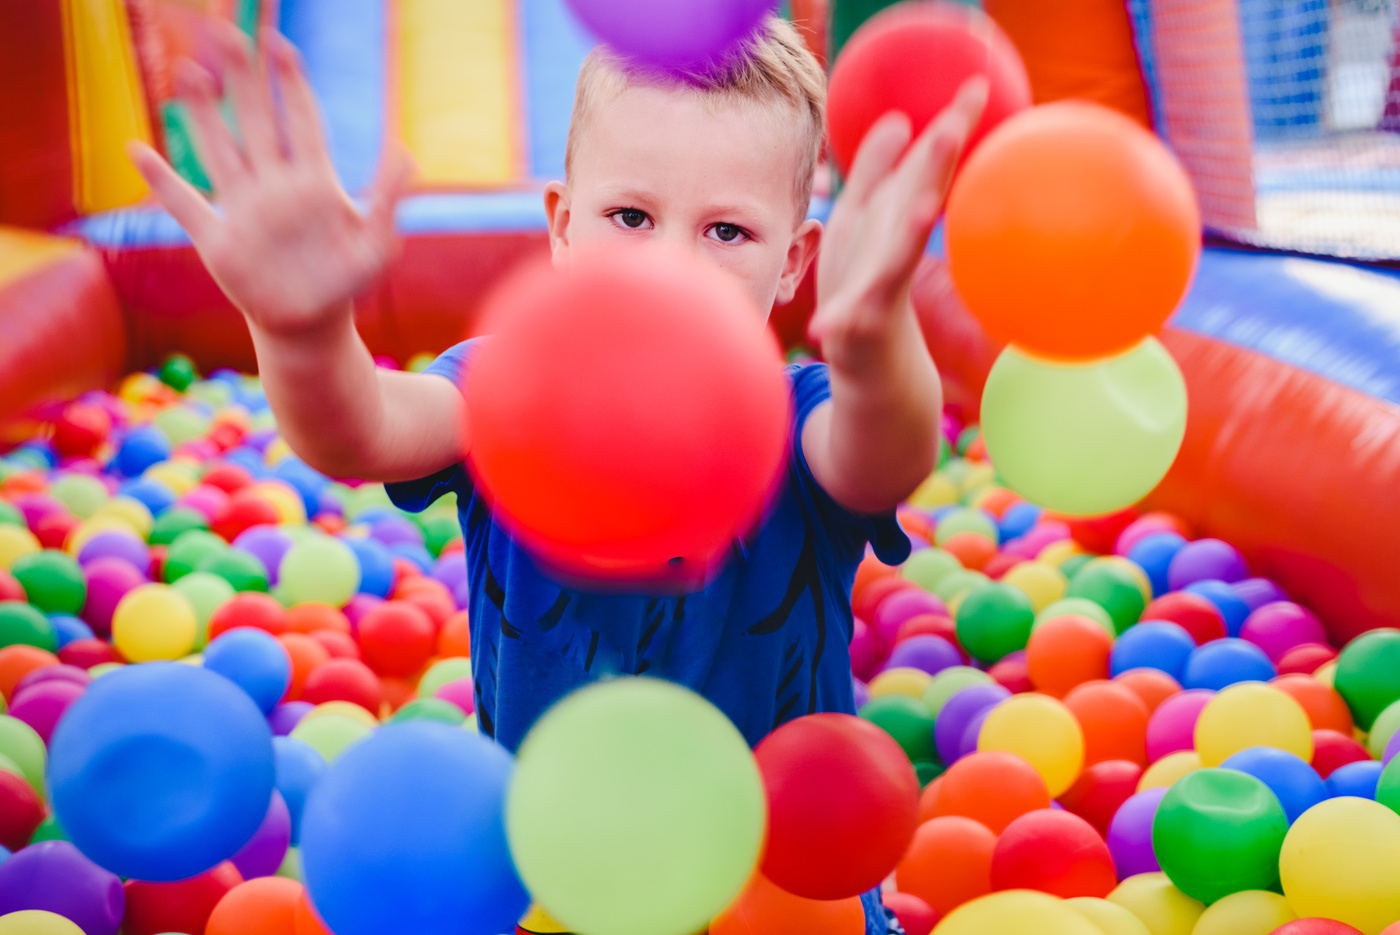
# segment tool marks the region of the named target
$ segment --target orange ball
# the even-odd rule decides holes
[[[788,893],[759,873],[755,873],[737,899],[710,923],[708,935],[785,935],[789,933],[808,935],[862,935],[865,931],[865,914],[859,896],[830,901],[811,900]]]
[[[957,760],[942,776],[935,809],[936,816],[960,816],[974,819],[998,835],[1012,821],[1021,815],[1031,811],[1050,807],[1050,797],[1045,781],[1034,767],[1019,756],[1008,752],[990,750],[974,752]]]
[[[1103,626],[1084,616],[1066,615],[1051,619],[1034,629],[1026,646],[1026,660],[1029,678],[1038,691],[1060,698],[1079,684],[1107,678],[1113,641]]]
[[[1023,501],[1021,497],[1009,489],[999,487],[991,490],[983,497],[978,506],[990,513],[998,519],[1001,519],[1010,507]]]
[[[987,537],[974,532],[960,532],[949,537],[942,546],[944,550],[957,558],[966,569],[981,571],[998,553],[997,543]]]
[[[922,823],[938,816],[937,808],[943,777],[939,776],[932,781],[920,792],[918,821]]]
[[[1084,766],[1107,760],[1125,760],[1145,767],[1147,763],[1146,746],[1146,732],[1150,713],[1145,703],[1128,687],[1120,683],[1103,680],[1081,684],[1064,697],[1064,702],[1080,723],[1085,739]]]
[[[942,916],[959,906],[991,891],[991,861],[997,838],[987,827],[972,819],[960,816],[942,816],[925,822],[918,828],[907,852],[895,870],[896,887],[900,890],[921,898]]]
[[[286,630],[293,632],[310,634],[320,630],[335,630],[349,635],[351,629],[348,619],[338,608],[320,602],[308,602],[294,606],[287,610],[285,617]]]
[[[1173,678],[1161,670],[1149,668],[1139,668],[1126,671],[1114,677],[1113,681],[1123,685],[1133,691],[1146,706],[1150,712],[1154,711],[1161,702],[1182,691],[1182,686]]]
[[[898,569],[893,566],[886,565],[873,556],[869,555],[861,560],[857,567],[852,590],[853,598],[860,595],[867,585],[881,578],[890,578],[898,575]]]
[[[297,907],[303,895],[303,885],[290,879],[272,876],[256,878],[242,883],[230,890],[216,905],[205,926],[205,935],[295,935]]]
[[[312,671],[331,658],[329,651],[320,642],[310,635],[299,633],[285,633],[277,637],[286,651],[291,662],[291,678],[284,700],[300,700],[306,680]]]
[[[450,616],[444,623],[438,634],[437,653],[439,658],[456,657],[470,657],[471,652],[470,624],[467,610],[463,609]]]
[[[17,643],[0,649],[0,692],[7,702],[11,699],[15,689],[23,678],[35,670],[60,664],[60,659],[55,655],[41,648],[21,643]]]
[[[1269,684],[1292,697],[1304,708],[1313,729],[1330,729],[1349,737],[1353,735],[1354,723],[1351,711],[1342,696],[1331,687],[1310,675],[1294,673],[1277,677]]]
[[[1123,352],[1158,330],[1178,304],[1194,273],[1201,242],[1201,220],[1190,180],[1170,152],[1153,134],[1122,114],[1088,102],[1060,101],[1015,114],[989,134],[964,165],[949,197],[945,227],[949,268],[961,297],[994,339],[1009,342],[1039,356],[1069,360],[1087,360]]]
[[[309,895],[304,888],[295,908],[294,925],[294,935],[333,935],[321,919],[309,900]]]

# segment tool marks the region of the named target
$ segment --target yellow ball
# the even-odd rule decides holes
[[[112,641],[130,662],[179,659],[192,652],[197,636],[197,617],[193,605],[182,593],[167,584],[146,584],[138,587],[127,593],[117,605],[112,618]]]
[[[52,912],[41,910],[22,910],[0,916],[0,935],[83,935],[83,929],[65,917]]]
[[[1337,660],[1332,660],[1322,665],[1313,673],[1313,677],[1320,682],[1329,687],[1334,687],[1336,668],[1337,670]]]
[[[1090,920],[1104,935],[1150,935],[1149,931],[1142,921],[1129,910],[1108,900],[1091,897],[1076,897],[1066,900],[1066,905],[1070,906]]]
[[[278,514],[280,523],[298,525],[307,523],[304,502],[298,492],[284,482],[273,480],[268,480],[252,485],[252,489],[266,498]]]
[[[1247,890],[1227,895],[1208,907],[1197,922],[1192,935],[1270,935],[1276,928],[1296,919],[1297,915],[1284,897],[1276,893],[1258,890]]]
[[[119,662],[104,662],[93,666],[88,670],[93,680],[94,680],[110,672],[124,668],[124,664]]]
[[[1085,748],[1083,732],[1076,718],[1063,703],[1046,695],[1035,693],[1016,694],[994,707],[983,724],[978,741],[978,750],[1001,750],[1016,754],[1031,764],[1042,776],[1052,798],[1066,791],[1076,780],[1083,766]]]
[[[1052,895],[1032,890],[1007,890],[986,895],[959,906],[946,916],[934,929],[934,935],[1103,935],[1096,925],[1066,902]]]
[[[89,518],[94,521],[99,518],[112,517],[124,522],[143,539],[147,539],[151,532],[154,522],[151,512],[143,503],[130,497],[118,496],[113,498]]]
[[[1194,750],[1173,752],[1161,758],[1150,766],[1141,776],[1137,788],[1138,793],[1148,789],[1169,787],[1184,776],[1202,767],[1201,758]]]
[[[274,465],[292,454],[289,444],[284,439],[279,436],[272,441],[268,446],[265,452],[265,459],[268,465]]]
[[[1070,538],[1053,542],[1045,546],[1037,555],[1037,560],[1048,563],[1057,567],[1061,566],[1066,559],[1080,551],[1076,543]]]
[[[18,558],[40,551],[42,546],[37,539],[27,528],[7,523],[0,523],[0,568],[9,569]]]
[[[996,478],[994,467],[990,463],[981,462],[973,464],[959,485],[961,494],[967,495],[991,486],[995,484]]]
[[[902,694],[921,699],[924,691],[932,680],[933,676],[919,669],[908,667],[896,667],[884,671],[875,676],[868,685],[871,698],[889,694]]]
[[[1203,904],[1178,890],[1162,872],[1136,874],[1122,881],[1107,897],[1109,901],[1129,910],[1145,925],[1151,935],[1192,935],[1194,928],[1204,909]]]
[[[326,716],[335,715],[345,716],[358,721],[371,728],[377,726],[379,722],[371,713],[361,706],[352,702],[337,700],[333,700],[319,704],[311,710],[307,712],[299,722]]]
[[[332,762],[348,748],[369,735],[374,730],[360,719],[352,718],[340,713],[333,713],[307,721],[304,717],[293,729],[290,736],[308,744],[318,751],[328,763]]]
[[[1004,574],[1001,582],[1021,590],[1031,602],[1034,611],[1038,613],[1052,603],[1064,597],[1068,586],[1068,580],[1058,567],[1050,563],[1037,560],[1019,563]]]
[[[131,374],[123,379],[119,385],[117,395],[125,401],[131,404],[137,404],[146,400],[160,385],[160,381],[153,374],[141,372]]]
[[[1298,702],[1283,692],[1262,683],[1246,682],[1229,686],[1219,692],[1202,710],[1195,728],[1194,745],[1204,767],[1216,767],[1234,753],[1253,747],[1264,746],[1282,749],[1310,762],[1313,754],[1311,727],[1307,714]]]
[[[1328,917],[1350,924],[1368,935],[1376,935],[1400,918],[1400,815],[1372,800],[1340,796],[1315,805],[1296,820],[1285,838],[1280,857],[1280,874],[1284,893],[1293,910],[1301,917]]]
[[[190,472],[174,462],[167,461],[156,464],[144,471],[143,477],[163,484],[178,496],[187,492],[195,486],[197,482]]]
[[[909,498],[909,503],[918,508],[928,510],[958,502],[958,490],[956,485],[942,473],[934,473],[924,480]]]

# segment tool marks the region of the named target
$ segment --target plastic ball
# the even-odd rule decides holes
[[[917,588],[903,588],[886,596],[876,604],[870,622],[884,645],[893,645],[899,630],[905,622],[921,614],[946,614],[947,608],[939,598]]]
[[[734,902],[724,909],[709,925],[708,935],[755,935],[790,931],[813,935],[862,935],[865,931],[865,910],[859,897],[827,901],[807,899],[785,891],[759,873],[755,873]]]
[[[0,935],[87,935],[78,925],[61,915],[43,910],[23,910],[0,916]]]
[[[164,561],[163,576],[167,583],[172,583],[181,577],[199,569],[204,562],[228,549],[228,544],[216,534],[200,529],[192,529],[180,534],[170,545]]]
[[[291,737],[273,737],[276,783],[276,788],[287,806],[290,822],[290,844],[296,846],[299,842],[301,821],[307,799],[310,793],[325,775],[328,763],[316,748],[302,740]]]
[[[196,571],[216,575],[224,579],[237,591],[266,591],[268,587],[268,576],[262,564],[256,557],[234,549],[226,549],[207,557],[198,564]]]
[[[1109,901],[1128,909],[1142,921],[1154,935],[1191,935],[1204,907],[1201,902],[1188,896],[1175,887],[1163,872],[1137,874],[1127,878],[1108,896]]]
[[[1143,773],[1138,785],[1139,792],[1155,788],[1168,788],[1186,775],[1202,768],[1201,757],[1193,750],[1185,750],[1169,754],[1156,761]]]
[[[1106,839],[1120,879],[1126,879],[1137,874],[1160,871],[1152,841],[1152,825],[1162,798],[1167,792],[1167,788],[1155,788],[1132,794],[1119,808],[1109,824]]]
[[[724,0],[718,3],[698,3],[691,0],[669,0],[665,3],[633,2],[604,2],[600,0],[569,0],[568,5],[584,26],[622,56],[653,66],[683,71],[703,68],[709,63],[721,60],[731,46],[747,37],[771,10],[771,4],[765,0]]]
[[[1107,900],[1090,897],[1074,897],[1065,903],[1087,918],[1106,935],[1151,935],[1150,930],[1134,915],[1128,910]]]
[[[984,935],[994,932],[998,935],[1103,935],[1102,930],[1064,901],[1046,893],[1029,890],[1011,890],[990,894],[963,905],[948,915],[937,927],[938,935]]]
[[[1158,620],[1176,623],[1188,632],[1199,646],[1217,639],[1225,638],[1228,634],[1223,616],[1213,603],[1199,595],[1188,592],[1174,592],[1157,597],[1143,610],[1142,621]]]
[[[35,685],[22,691],[17,691],[10,705],[9,712],[10,716],[29,724],[47,745],[57,723],[70,705],[84,693],[85,685],[70,681],[54,680]]]
[[[1230,583],[1248,578],[1248,570],[1240,553],[1231,545],[1218,539],[1204,538],[1188,543],[1173,560],[1169,572],[1169,585],[1174,590],[1180,590],[1196,582],[1214,580]]]
[[[274,875],[282,864],[291,841],[291,819],[289,809],[280,793],[274,790],[271,802],[263,821],[248,842],[229,859],[246,879]]]
[[[125,902],[121,879],[96,865],[67,841],[44,841],[25,848],[7,858],[0,866],[0,916],[25,910],[42,910],[57,914],[75,923],[88,935],[115,935],[121,926]]]
[[[1188,632],[1178,624],[1165,621],[1144,620],[1123,633],[1113,645],[1110,670],[1114,676],[1130,669],[1148,667],[1166,672],[1179,682],[1183,681],[1190,656],[1197,647],[1196,642]]]
[[[1324,779],[1329,797],[1350,796],[1372,799],[1377,797],[1379,780],[1384,770],[1384,765],[1371,759],[1347,764],[1335,769]]]
[[[236,594],[213,613],[208,624],[208,638],[212,640],[225,632],[240,627],[260,629],[277,636],[286,630],[286,611],[276,599],[267,594],[258,592],[244,592]]]
[[[45,613],[57,613],[76,614],[83,608],[86,597],[86,584],[82,570],[75,560],[63,552],[50,549],[22,556],[14,561],[10,568],[11,573],[24,589],[30,603]]]
[[[1149,718],[1146,736],[1148,762],[1154,762],[1171,753],[1194,749],[1194,735],[1196,723],[1202,711],[1215,695],[1213,691],[1199,689],[1184,691],[1162,702]]]
[[[946,764],[951,764],[958,759],[962,751],[963,740],[969,728],[988,710],[1010,697],[1011,692],[1000,685],[978,683],[965,686],[944,704],[936,720],[932,725],[932,734],[938,757]]]
[[[215,907],[211,913],[204,929],[205,935],[244,935],[253,931],[265,935],[295,935],[296,909],[304,888],[296,881],[278,877],[265,877],[246,881],[235,886]]]
[[[1247,773],[1262,781],[1278,799],[1290,824],[1311,807],[1329,797],[1323,779],[1313,767],[1293,754],[1269,747],[1252,747],[1234,754],[1221,763],[1221,768]]]
[[[879,727],[895,739],[912,762],[934,759],[933,720],[920,700],[901,694],[896,693],[873,698],[858,710],[859,716]]]
[[[77,402],[66,405],[55,423],[52,443],[56,452],[66,457],[79,457],[91,455],[106,439],[112,424],[111,417],[103,407]]]
[[[1278,866],[1284,894],[1295,912],[1304,917],[1323,917],[1338,920],[1368,933],[1376,933],[1400,918],[1400,849],[1394,845],[1400,838],[1400,816],[1379,804],[1364,799],[1345,797],[1322,802],[1296,820],[1284,841]]]
[[[957,610],[957,633],[960,645],[974,657],[985,662],[994,662],[1012,652],[1025,648],[1030,635],[1035,615],[1028,598],[1018,589],[999,583],[991,583],[970,591]]]
[[[1334,730],[1316,729],[1312,732],[1314,750],[1311,765],[1324,780],[1336,769],[1348,764],[1358,762],[1371,761],[1371,755],[1364,745],[1350,736],[1344,735]]]
[[[182,881],[159,883],[132,880],[125,884],[126,908],[122,929],[127,935],[159,935],[170,932],[203,932],[214,907],[232,888],[243,881],[241,875],[231,863],[225,862],[208,871]]]
[[[944,577],[963,569],[957,559],[941,549],[932,548],[915,551],[900,568],[900,576],[930,592]]]
[[[1153,848],[1158,861],[1174,885],[1190,896],[1208,904],[1234,892],[1269,888],[1278,884],[1279,854],[1289,825],[1283,809],[1270,789],[1256,777],[1229,769],[1207,768],[1190,773],[1171,787],[1161,801],[1153,823]]]
[[[886,668],[871,680],[868,687],[870,696],[874,698],[889,694],[903,694],[913,698],[921,698],[923,692],[931,680],[931,675],[920,669],[902,667],[900,668]]]
[[[1220,690],[1240,682],[1261,682],[1271,680],[1276,674],[1273,664],[1262,650],[1252,643],[1236,638],[1225,638],[1212,641],[1193,649],[1187,661],[1182,684],[1187,688]]]
[[[1026,659],[1029,679],[1038,691],[1061,698],[1076,686],[1086,682],[1107,678],[1111,654],[1115,652],[1113,640],[1100,624],[1088,618],[1075,615],[1065,615],[1051,619],[1033,630],[1026,647]]]
[[[1126,554],[1127,558],[1142,568],[1152,585],[1154,594],[1159,596],[1169,591],[1169,572],[1170,562],[1185,544],[1187,540],[1177,532],[1163,531],[1147,535],[1139,539]]]
[[[147,425],[138,427],[130,431],[119,445],[112,463],[126,477],[136,477],[155,464],[169,458],[171,447],[168,438],[155,426]]]
[[[1184,589],[1186,593],[1193,593],[1205,598],[1219,610],[1226,624],[1227,634],[1231,637],[1238,637],[1250,613],[1248,605],[1239,597],[1230,584],[1215,580],[1193,582]]]
[[[338,607],[347,602],[355,593],[359,583],[359,565],[354,554],[342,541],[326,536],[313,534],[294,544],[284,556],[279,571],[279,582],[289,604],[316,602]]]
[[[1362,730],[1369,730],[1378,715],[1389,705],[1400,697],[1400,630],[1386,628],[1368,631],[1355,638],[1343,648],[1338,658],[1334,686],[1351,708],[1357,724]]]
[[[961,665],[963,659],[962,655],[952,643],[940,636],[928,635],[916,635],[896,644],[885,663],[886,668],[911,667],[932,675],[951,667]]]
[[[1228,895],[1208,907],[1198,921],[1193,935],[1270,935],[1280,926],[1298,918],[1286,899],[1278,893],[1255,890],[1247,890]]]
[[[978,750],[1004,750],[1018,755],[1029,762],[1042,776],[1052,797],[1057,796],[1071,786],[1081,770],[1084,760],[1084,734],[1073,714],[1061,703],[1047,696],[1036,694],[1024,694],[1009,698],[992,709],[982,727],[978,742]]]
[[[25,526],[0,523],[0,568],[8,569],[19,557],[39,551],[41,546],[37,538]]]
[[[57,634],[51,622],[41,611],[26,603],[15,601],[0,601],[0,648],[23,644],[51,652],[58,648]]]
[[[1145,737],[1150,714],[1145,704],[1128,688],[1118,683],[1103,680],[1081,684],[1064,697],[1064,703],[1080,725],[1084,739],[1084,764],[1089,765],[1106,760],[1125,760],[1145,766],[1147,762]]]
[[[1086,767],[1074,784],[1059,797],[1058,801],[1069,811],[1088,821],[1101,836],[1107,836],[1110,825],[1119,808],[1135,794],[1144,771],[1139,763],[1123,760],[1103,760]]]
[[[566,275],[555,274],[541,261],[516,275],[489,300],[483,321],[494,338],[474,354],[464,387],[472,420],[472,464],[478,481],[493,500],[493,511],[545,565],[579,577],[629,580],[686,579],[703,575],[760,516],[762,504],[787,452],[791,397],[775,340],[731,277],[686,255],[656,249],[643,258],[630,248],[592,255]],[[599,5],[644,22],[655,3],[619,4],[609,0]],[[579,378],[567,387],[554,376],[564,368]],[[767,0],[739,0],[762,8]]]
[[[133,567],[123,559],[115,557],[103,557],[93,561],[84,568],[87,586],[86,600],[81,613],[81,618],[91,626],[96,634],[106,636],[110,634],[112,616],[119,602],[128,592],[145,583],[147,579],[142,571]]]
[[[1025,561],[1017,564],[1000,578],[1003,583],[1023,591],[1031,602],[1033,610],[1037,613],[1064,596],[1069,583],[1063,573],[1056,567],[1047,562],[1037,561]]]
[[[1249,641],[1260,647],[1277,665],[1289,650],[1303,644],[1325,644],[1327,640],[1325,631],[1317,617],[1305,608],[1289,601],[1279,601],[1266,604],[1251,612],[1240,631],[1240,637]]]
[[[358,634],[361,653],[366,664],[379,675],[393,677],[407,677],[421,670],[433,653],[436,635],[432,622],[424,611],[408,601],[388,601],[370,610],[360,621]]]
[[[137,587],[122,597],[112,615],[112,642],[130,662],[178,659],[186,655],[193,649],[198,633],[198,625],[194,608],[186,597],[169,585],[152,583]]]
[[[1029,812],[1050,807],[1050,797],[1045,782],[1036,769],[1020,757],[1003,751],[979,751],[964,757],[951,764],[941,779],[935,814],[939,816],[963,816],[977,821],[999,835],[1007,825],[1020,816]]]
[[[764,783],[768,804],[767,843],[761,866],[763,874],[787,891],[806,898],[831,900],[855,896],[879,884],[892,870],[907,847],[917,825],[919,783],[903,751],[889,735],[868,722],[848,715],[829,713],[804,716],[779,727],[756,746],[754,756]]]
[[[34,833],[45,818],[45,809],[38,793],[23,776],[7,770],[0,770],[0,845],[12,852],[17,851],[29,844]]]
[[[1071,813],[1047,808],[1027,813],[1012,821],[1000,835],[994,848],[991,869],[992,886],[994,890],[1033,889],[1067,898],[1082,896],[1105,897],[1115,888],[1117,881],[1113,859],[1105,842],[1087,821]]]
[[[908,935],[929,935],[937,921],[938,915],[926,902],[914,895],[897,891],[882,893],[882,902],[887,913],[894,916]]]
[[[152,663],[122,668],[96,680],[71,707],[55,731],[50,748],[48,775],[55,813],[65,833],[92,861],[120,875],[155,881],[178,880],[200,873],[232,855],[249,839],[264,817],[273,786],[274,771],[270,732],[261,713],[246,695],[224,678],[190,665]]]
[[[970,818],[959,816],[943,816],[924,821],[918,828],[909,847],[896,868],[895,879],[899,890],[918,896],[942,916],[956,908],[991,891],[990,867],[997,836],[983,824]]]
[[[204,667],[229,679],[242,688],[265,714],[271,712],[285,693],[291,679],[291,665],[285,649],[271,634],[252,628],[239,628],[224,633],[210,643],[203,653]]]
[[[301,697],[317,705],[331,701],[346,701],[358,705],[373,715],[378,714],[382,700],[382,689],[378,678],[363,662],[354,659],[336,658],[323,662],[309,673],[302,688]]]
[[[1105,609],[1113,622],[1116,631],[1120,634],[1137,621],[1149,599],[1127,565],[1114,558],[1090,559],[1071,579],[1067,593],[1068,597],[1092,600]]]
[[[359,592],[387,598],[392,589],[395,576],[392,557],[388,550],[377,540],[365,536],[365,538],[345,538],[344,543],[354,554],[360,569]]]
[[[575,930],[615,932],[619,935],[685,935],[700,928],[736,896],[761,854],[764,820],[763,784],[746,743],[728,719],[704,699],[668,682],[633,678],[589,686],[574,693],[539,720],[521,744],[506,817],[513,858],[530,892],[564,924]],[[329,920],[339,935],[354,935]]]
[[[1295,754],[1306,762],[1312,759],[1313,748],[1310,723],[1302,707],[1290,696],[1269,686],[1251,682],[1229,686],[1211,699],[1201,711],[1194,728],[1194,745],[1205,767],[1217,766],[1234,753],[1256,746],[1270,746]]]
[[[968,666],[956,666],[942,671],[934,677],[924,691],[922,699],[929,712],[936,718],[950,699],[962,689],[974,684],[988,684],[993,681],[985,671]]]
[[[1336,920],[1314,917],[1307,917],[1288,922],[1273,930],[1269,935],[1365,935],[1359,929]],[[1381,935],[1396,935],[1394,924],[1381,932]]]
[[[1295,646],[1285,652],[1278,662],[1278,669],[1281,674],[1313,674],[1323,665],[1337,659],[1338,651],[1330,646],[1317,643],[1307,643]]]

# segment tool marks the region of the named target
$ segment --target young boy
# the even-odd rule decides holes
[[[231,26],[218,34],[227,88],[242,136],[237,141],[220,118],[214,78],[183,62],[176,79],[197,128],[198,145],[221,208],[218,214],[153,151],[138,146],[132,156],[161,202],[188,231],[212,275],[248,319],[266,391],[285,439],[307,463],[330,474],[384,480],[398,505],[415,511],[449,490],[458,496],[468,561],[474,673],[480,728],[513,751],[544,709],[575,687],[609,674],[646,674],[675,680],[705,695],[731,718],[752,745],[788,719],[818,711],[854,712],[847,643],[852,633],[850,585],[868,542],[888,564],[903,561],[910,548],[892,513],[936,463],[940,386],[909,302],[910,283],[968,132],[980,114],[986,85],[974,83],[912,144],[907,118],[889,115],[870,130],[826,230],[806,216],[823,134],[825,77],[790,25],[772,18],[754,38],[704,74],[681,77],[643,73],[601,50],[590,55],[580,76],[568,143],[567,181],[548,184],[544,194],[554,265],[567,268],[575,246],[663,241],[713,263],[732,275],[762,310],[790,300],[822,243],[818,306],[810,330],[828,364],[789,368],[795,412],[785,482],[769,516],[702,591],[681,594],[588,593],[552,582],[494,520],[461,461],[468,446],[457,379],[469,362],[471,342],[450,349],[423,375],[378,370],[355,330],[350,300],[381,273],[394,252],[393,208],[409,174],[406,156],[390,151],[363,215],[341,191],[321,141],[316,105],[289,44],[266,35],[261,63]],[[883,913],[874,895],[866,899],[872,931],[884,932]],[[274,104],[269,77],[279,86],[282,116]]]

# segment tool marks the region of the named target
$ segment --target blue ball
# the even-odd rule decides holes
[[[1182,590],[1196,594],[1207,599],[1219,610],[1226,625],[1228,635],[1232,637],[1238,636],[1251,611],[1249,606],[1232,586],[1222,581],[1208,580],[1192,583]]]
[[[1027,502],[1021,502],[1013,505],[1005,511],[998,525],[1000,543],[1005,543],[1024,535],[1032,529],[1038,521],[1042,513],[1042,508]]]
[[[394,557],[382,543],[370,537],[346,537],[341,540],[354,554],[360,567],[361,574],[359,592],[387,598],[395,582]]]
[[[241,467],[257,480],[267,477],[269,472],[262,454],[252,447],[241,446],[226,453],[222,458],[228,463]]]
[[[1161,532],[1148,535],[1139,540],[1128,553],[1126,557],[1143,569],[1150,581],[1154,596],[1160,596],[1170,590],[1168,583],[1168,569],[1173,558],[1186,544],[1187,540],[1179,534],[1172,532]]]
[[[1375,800],[1379,778],[1384,769],[1383,762],[1372,760],[1364,760],[1346,764],[1334,770],[1325,780],[1330,797],[1351,796]]]
[[[119,489],[119,494],[137,500],[146,506],[153,516],[158,516],[173,505],[177,498],[175,493],[163,483],[152,479],[139,478],[125,482]]]
[[[97,678],[67,710],[52,736],[46,776],[56,820],[84,856],[119,876],[159,882],[181,880],[199,874],[237,853],[263,822],[275,784],[271,732],[261,712],[233,682],[202,668],[169,661],[127,666]]]
[[[112,462],[120,473],[128,477],[137,477],[150,467],[168,458],[171,450],[170,442],[160,429],[152,425],[138,426],[128,433],[121,443]]]
[[[508,752],[486,738],[446,725],[421,720],[386,725],[339,757],[308,800],[302,820],[300,850],[308,893],[328,927],[338,935],[376,935],[398,931],[429,935],[491,935],[510,930],[530,901],[514,870],[507,843],[504,818],[505,797],[514,767]]]
[[[324,776],[328,768],[323,756],[314,748],[300,739],[283,736],[273,738],[276,775],[276,787],[287,805],[291,819],[291,844],[295,847],[299,843],[301,821],[307,797]]]
[[[1238,752],[1221,763],[1221,768],[1231,769],[1252,775],[1269,787],[1281,804],[1290,824],[1308,809],[1329,797],[1325,783],[1313,767],[1296,755],[1280,749],[1269,747],[1253,747]]]
[[[1194,638],[1182,627],[1172,622],[1147,620],[1130,627],[1114,642],[1110,662],[1110,674],[1115,676],[1134,668],[1153,668],[1165,672],[1180,683],[1184,679],[1187,662],[1196,645]]]
[[[53,614],[48,616],[56,632],[58,641],[58,649],[73,641],[80,639],[94,639],[95,635],[91,628],[79,618],[65,614]]]
[[[248,627],[238,627],[221,634],[207,646],[203,653],[203,667],[225,677],[244,690],[264,714],[270,712],[284,696],[291,679],[291,666],[287,653],[277,639],[265,631]]]
[[[423,544],[408,542],[400,542],[387,547],[392,556],[406,559],[413,563],[423,574],[431,574],[435,559]]]
[[[1186,689],[1205,688],[1218,691],[1232,684],[1249,681],[1267,681],[1275,677],[1277,673],[1271,660],[1260,648],[1244,640],[1236,638],[1224,638],[1214,640],[1196,648],[1188,659],[1182,684]]]
[[[286,483],[299,493],[307,516],[314,517],[319,511],[321,491],[329,484],[329,479],[319,473],[294,456],[288,456],[279,461],[272,471],[272,476]]]

